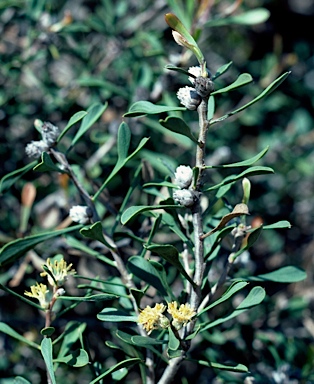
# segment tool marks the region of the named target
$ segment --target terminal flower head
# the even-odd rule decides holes
[[[186,207],[190,207],[197,201],[197,197],[193,190],[183,189],[181,190],[175,190],[173,193],[173,199],[181,205]]]
[[[49,284],[52,286],[60,287],[63,286],[69,275],[73,275],[77,272],[73,269],[71,269],[72,265],[72,264],[67,265],[67,263],[63,258],[60,260],[55,260],[52,263],[49,257],[45,266],[45,270],[39,275],[43,276],[47,276]]]
[[[45,308],[43,309],[48,309],[50,304],[49,297],[48,298],[49,292],[48,288],[45,284],[41,284],[37,283],[37,284],[30,287],[31,291],[31,292],[26,291],[23,293],[27,296],[37,299],[39,302],[41,307]]]
[[[192,181],[193,176],[193,172],[191,168],[192,167],[181,165],[180,166],[176,168],[175,175],[175,181],[174,179],[175,184],[179,186],[181,188],[188,188],[190,185]]]
[[[47,152],[49,150],[49,146],[47,144],[44,140],[39,140],[41,141],[32,141],[32,142],[27,144],[25,150],[26,153],[28,157],[35,158],[39,158],[43,152]]]
[[[58,136],[59,136],[60,132],[59,128],[53,125],[52,123],[48,122],[44,122],[41,127],[42,133],[41,131],[43,141],[50,147],[54,146],[56,144]]]
[[[75,222],[77,222],[81,224],[86,224],[90,222],[90,219],[92,215],[91,212],[90,208],[86,206],[82,206],[79,205],[75,206],[74,206],[70,209],[69,214],[70,218]]]
[[[187,86],[180,88],[177,93],[177,96],[181,104],[185,106],[187,109],[192,110],[196,110],[200,104],[202,100],[201,96],[199,95],[198,94],[194,88]]]
[[[187,304],[181,304],[179,308],[178,309],[178,304],[176,301],[172,301],[174,302],[168,303],[168,307],[167,312],[173,317],[172,324],[174,328],[178,330],[187,325],[187,324],[196,314],[196,312],[191,308],[190,304],[186,303]]]
[[[147,331],[148,335],[154,330],[157,329],[164,329],[168,327],[169,326],[169,322],[168,318],[163,314],[166,308],[165,304],[157,303],[154,308],[150,307],[151,306],[146,306],[146,308],[141,311],[138,317],[138,324],[141,324],[146,331]]]

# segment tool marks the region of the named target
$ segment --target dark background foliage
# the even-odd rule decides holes
[[[260,220],[267,224],[280,220],[290,220],[291,230],[267,231],[252,250],[250,263],[238,268],[251,268],[256,273],[264,273],[284,265],[292,264],[305,269],[308,274],[307,281],[293,285],[265,285],[269,297],[262,305],[238,321],[236,326],[220,328],[203,340],[201,350],[193,350],[194,358],[240,362],[247,365],[260,383],[309,383],[314,381],[313,356],[313,275],[312,271],[314,204],[313,152],[314,54],[313,43],[314,1],[255,0],[241,4],[238,12],[262,6],[270,10],[271,16],[265,23],[253,26],[230,25],[207,28],[202,25],[208,20],[217,17],[232,3],[222,1],[209,5],[210,13],[191,25],[195,32],[202,30],[199,41],[210,70],[214,73],[218,67],[232,60],[233,67],[216,85],[222,86],[235,80],[240,72],[250,72],[255,83],[216,99],[218,116],[250,99],[283,72],[291,69],[291,75],[273,94],[239,115],[215,126],[209,134],[208,163],[239,161],[250,157],[269,145],[269,150],[261,164],[273,167],[276,175],[252,178],[251,221]],[[109,107],[101,119],[69,155],[70,161],[83,167],[85,174],[94,181],[93,193],[113,167],[116,157],[114,141],[110,152],[105,152],[101,161],[93,165],[86,162],[94,152],[114,138],[123,115],[134,101],[143,100],[178,105],[175,93],[185,82],[183,75],[163,69],[165,65],[171,63],[188,67],[197,63],[188,55],[182,56],[182,47],[175,45],[163,14],[174,11],[170,1],[75,1],[0,1],[1,57],[0,80],[0,133],[1,177],[31,161],[25,157],[25,145],[32,140],[39,140],[39,135],[34,126],[34,119],[50,121],[62,129],[74,112],[88,108],[92,103],[108,101]],[[19,231],[21,189],[26,181],[32,181],[38,190],[29,229],[38,230],[55,226],[66,217],[70,205],[81,203],[70,186],[64,186],[60,177],[53,173],[43,174],[30,172],[1,197],[0,226],[0,240],[3,244],[10,238],[15,238]],[[174,169],[178,164],[192,164],[194,154],[191,144],[160,129],[157,119],[147,118],[138,120],[127,120],[132,130],[132,145],[134,149],[143,135],[152,137],[148,146],[140,155],[150,163],[157,179],[165,176],[168,170],[155,160],[155,153],[161,153]],[[33,369],[28,375],[32,383],[39,383],[42,366],[26,347],[1,336],[0,363],[0,377],[12,377]],[[101,341],[108,337],[108,331],[94,317],[102,308],[84,304],[71,316],[87,322],[89,330],[88,340],[95,360],[99,359],[107,366],[121,358],[117,353],[113,358]],[[44,321],[23,304],[1,292],[1,320],[35,336]],[[107,202],[113,210],[117,210],[132,179],[131,164],[109,184]],[[190,382],[191,377],[201,383],[216,382],[212,370],[191,363],[180,370],[182,381]],[[67,373],[67,382],[87,383],[90,379],[89,370],[81,370],[79,376],[75,370]],[[29,264],[26,277],[16,289],[21,293],[34,281],[37,271]],[[40,257],[49,257],[61,243],[39,248]],[[4,270],[1,282],[6,283],[15,275],[18,265]],[[243,378],[219,372],[222,382],[243,382]],[[236,204],[241,197],[239,189],[230,199],[230,204]],[[99,267],[89,263],[89,273],[100,274]],[[67,200],[60,199],[62,187],[69,190]],[[221,174],[212,172],[209,177],[214,181],[220,180]],[[290,381],[275,381],[286,374]],[[71,317],[58,322],[60,329]],[[136,373],[128,382],[139,382]],[[73,252],[70,259],[77,265],[77,258]],[[71,141],[66,137],[65,146]],[[86,265],[80,267],[86,272]]]

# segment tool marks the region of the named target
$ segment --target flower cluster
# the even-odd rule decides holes
[[[36,141],[31,141],[33,142],[27,144],[25,151],[28,157],[37,158],[41,156],[42,152],[46,152],[52,147],[56,144],[58,136],[59,136],[60,132],[59,128],[55,126],[49,122],[44,122],[41,127],[41,130],[42,140]]]
[[[86,206],[81,206],[77,205],[79,206],[74,206],[70,209],[69,214],[69,215],[73,222],[76,222],[81,224],[85,224],[89,223],[92,216],[92,213],[90,208]]]
[[[146,308],[140,312],[138,319],[138,324],[141,324],[146,331],[147,331],[148,335],[154,330],[160,329],[167,329],[170,325],[170,320],[163,314],[166,309],[165,305],[160,303],[156,303],[154,307],[146,306]],[[192,309],[188,303],[184,304],[181,304],[178,309],[178,304],[175,300],[174,302],[168,303],[168,307],[167,312],[172,316],[172,320],[171,325],[177,330],[181,329],[184,326],[196,315],[196,312]]]
[[[72,268],[71,270],[72,264],[67,265],[67,262],[62,258],[59,260],[55,260],[52,262],[48,257],[47,264],[43,265],[42,267],[44,271],[39,275],[43,276],[47,276],[48,282],[53,288],[53,292],[52,294],[46,284],[38,283],[30,287],[31,292],[26,291],[23,293],[27,296],[34,298],[38,300],[41,307],[46,310],[52,307],[52,299],[56,299],[58,296],[62,296],[66,291],[62,288],[69,275],[73,275],[77,272]]]
[[[181,189],[174,191],[173,196],[174,200],[180,204],[186,207],[191,207],[195,202],[197,197],[194,191],[188,188],[191,186],[193,178],[193,172],[191,168],[187,166],[180,165],[175,172],[175,176],[174,183]]]
[[[208,71],[208,77],[204,77],[201,72],[201,68],[194,66],[195,67],[190,67],[188,71],[191,75],[188,79],[192,83],[193,87],[186,86],[178,90],[177,95],[180,102],[188,109],[192,110],[196,110],[202,101],[202,99],[208,97],[214,89],[213,83],[210,76],[210,74]]]

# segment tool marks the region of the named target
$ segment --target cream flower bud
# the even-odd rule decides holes
[[[187,109],[194,110],[198,109],[197,108],[200,104],[202,100],[202,98],[198,94],[194,88],[187,86],[184,87],[179,89],[177,93],[177,96],[180,101],[180,103],[184,105]]]
[[[45,141],[41,140],[39,141],[33,141],[30,143],[28,143],[25,149],[25,151],[28,157],[37,158],[38,158],[41,156],[42,152],[45,152],[49,150],[49,147]]]
[[[188,79],[192,84],[193,86],[195,82],[195,78],[199,77],[200,75],[201,77],[201,70],[200,66],[193,66],[188,69],[188,72],[192,74],[193,76],[194,74],[194,77],[190,76]]]
[[[193,176],[193,172],[191,168],[192,167],[186,166],[180,165],[180,166],[176,168],[175,177],[174,183],[180,187],[181,189],[188,188],[190,185],[192,181]]]
[[[174,200],[178,202],[179,204],[184,206],[187,207],[191,207],[194,203],[196,199],[196,195],[190,190],[186,189],[181,189],[183,190],[178,190],[174,191],[173,196]]]
[[[79,206],[74,206],[70,209],[69,214],[69,215],[74,222],[77,222],[81,224],[86,224],[89,222],[92,215],[90,208],[86,206],[81,206],[77,205]]]
[[[56,144],[56,141],[60,133],[60,132],[59,128],[53,125],[52,123],[48,122],[44,122],[41,129],[42,129],[42,138],[45,143],[50,147],[51,147]]]

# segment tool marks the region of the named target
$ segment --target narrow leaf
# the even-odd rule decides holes
[[[198,144],[198,141],[192,133],[189,127],[185,122],[185,121],[177,117],[168,116],[165,120],[159,120],[160,124],[171,131],[187,137],[195,143]]]
[[[118,138],[117,142],[118,146],[118,161],[122,161],[126,159],[126,157],[127,157],[131,139],[131,133],[130,129],[126,123],[122,122],[119,127],[118,134]]]
[[[303,270],[294,266],[285,266],[275,271],[250,277],[246,280],[253,281],[270,281],[282,283],[291,283],[298,282],[304,280],[307,276],[306,272]]]
[[[275,223],[268,225],[263,226],[264,231],[265,230],[270,229],[276,229],[287,228],[291,228],[291,225],[289,221],[283,220],[284,221],[279,221]]]
[[[124,311],[116,309],[117,308],[109,308],[107,307],[102,310],[98,315],[97,313],[97,317],[100,321],[109,322],[137,322],[138,319],[137,316],[131,315]]]
[[[212,92],[212,95],[228,92],[232,90],[236,89],[245,85],[253,81],[253,79],[251,75],[247,73],[242,73],[244,74],[240,74],[236,81],[231,84],[228,86]]]
[[[269,85],[262,93],[246,104],[239,108],[217,119],[211,121],[210,124],[211,125],[218,122],[222,121],[233,115],[242,111],[260,100],[271,93],[272,92],[288,77],[291,72],[286,72]]]
[[[180,273],[194,286],[195,284],[191,277],[189,276],[182,265],[179,260],[179,253],[177,249],[172,245],[167,244],[165,245],[152,245],[146,246],[146,249],[152,252],[157,254],[177,268]]]
[[[128,112],[123,115],[125,117],[135,117],[149,115],[154,114],[158,114],[173,111],[184,111],[187,109],[183,107],[156,105],[150,102],[146,101],[138,101],[133,104],[130,108]]]
[[[41,156],[41,162],[36,165],[33,170],[39,172],[44,172],[55,171],[59,173],[64,173],[61,168],[60,168],[54,163],[49,155],[45,152],[43,152]]]
[[[205,191],[209,191],[217,189],[227,184],[232,183],[245,177],[251,177],[257,175],[267,174],[274,173],[273,169],[268,167],[259,166],[255,166],[249,168],[241,173],[237,175],[231,175],[226,178],[220,183],[206,189],[205,190]]]
[[[233,63],[232,61],[220,67],[212,78],[212,80],[214,80],[221,76],[222,75],[227,71],[228,71],[231,66]]]
[[[132,273],[139,278],[152,286],[158,290],[161,294],[161,295],[165,297],[169,296],[167,291],[168,287],[163,284],[163,280],[158,271],[149,261],[139,256],[132,256],[128,261],[127,265],[127,269]]]
[[[0,322],[0,332],[4,333],[15,339],[24,343],[28,345],[33,348],[40,350],[40,346],[34,342],[30,340],[29,340],[21,335],[8,325],[2,322]]]
[[[120,362],[114,366],[108,369],[104,372],[100,374],[97,378],[90,382],[89,384],[94,384],[100,381],[105,377],[114,372],[121,369],[121,368],[130,367],[141,362],[142,360],[139,358],[131,358]]]
[[[108,105],[107,101],[104,105],[103,105],[99,103],[94,104],[87,110],[87,114],[86,114],[81,123],[80,127],[72,141],[71,146],[72,148],[87,131],[102,115],[106,109]]]
[[[52,384],[56,384],[56,380],[55,378],[53,366],[52,347],[52,343],[50,338],[45,338],[42,340],[41,347],[41,352],[45,362]]]
[[[167,343],[167,341],[165,340],[154,339],[154,338],[147,336],[135,336],[131,337],[131,339],[134,344],[142,347],[145,347],[149,345],[162,345]]]
[[[136,216],[144,212],[154,210],[172,208],[177,209],[183,207],[176,205],[165,205],[151,206],[147,206],[141,205],[143,206],[136,206],[130,207],[122,214],[121,219],[121,223],[124,225]]]
[[[14,261],[25,255],[26,252],[34,248],[38,244],[45,241],[50,239],[82,228],[82,225],[78,225],[71,227],[53,231],[46,232],[34,235],[24,237],[13,241],[3,246],[0,251],[0,267]]]
[[[213,327],[225,322],[237,316],[251,308],[259,304],[264,300],[265,296],[266,296],[265,291],[262,287],[257,286],[252,289],[247,296],[232,313],[226,316],[209,323],[202,323],[200,332],[202,332]]]
[[[200,360],[186,359],[189,361],[193,361],[201,365],[217,369],[230,371],[233,372],[237,372],[244,373],[248,372],[248,368],[245,366],[241,364],[237,364],[236,366],[231,366],[218,363],[214,362],[211,362]]]
[[[199,316],[203,313],[209,310],[227,300],[231,297],[236,293],[245,287],[249,284],[247,281],[237,281],[232,284],[222,296],[221,298],[212,303],[197,314],[197,316]]]
[[[20,376],[16,376],[14,379],[14,380],[13,384],[33,384],[24,378]]]
[[[81,297],[77,296],[59,296],[58,299],[59,300],[78,301],[81,302],[95,302],[113,300],[119,298],[119,296],[115,295],[100,293],[102,294],[97,294],[86,296]]]
[[[57,359],[60,359],[68,354],[72,348],[73,345],[81,338],[84,331],[86,327],[86,323],[82,323],[77,321],[71,321],[66,324],[65,329],[62,335],[60,336],[63,338],[61,346],[58,354]],[[57,339],[54,341],[54,345],[58,341]]]
[[[68,122],[68,123],[59,136],[57,140],[58,143],[73,125],[74,125],[87,115],[88,112],[84,111],[79,111],[72,116]]]
[[[88,364],[89,362],[89,357],[87,352],[83,349],[79,349],[72,352],[68,355],[55,359],[54,360],[55,363],[64,363],[70,366],[77,367],[82,367]]]
[[[224,165],[210,166],[206,166],[205,169],[216,168],[230,168],[241,167],[250,166],[255,163],[264,156],[267,152],[269,148],[269,146],[268,146],[260,152],[258,154],[251,158],[246,160],[234,163]]]
[[[270,12],[265,8],[255,8],[257,9],[250,10],[241,14],[237,15],[232,15],[224,18],[216,19],[211,20],[204,24],[207,26],[214,27],[228,25],[236,24],[241,25],[248,25],[248,26],[262,23],[266,21],[270,16]]]
[[[1,178],[0,185],[0,193],[2,194],[6,192],[12,185],[26,173],[34,167],[38,162],[37,160],[36,160],[19,169],[9,173]]]

